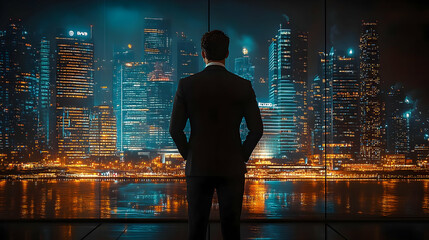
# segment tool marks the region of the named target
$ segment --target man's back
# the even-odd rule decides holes
[[[186,161],[186,171],[188,214],[188,240],[205,240],[213,194],[215,190],[218,198],[222,233],[223,239],[240,239],[240,219],[244,189],[246,168],[245,164],[263,133],[263,125],[255,94],[250,82],[229,72],[225,68],[225,60],[228,56],[229,37],[220,30],[214,30],[204,34],[201,40],[201,55],[207,65],[203,71],[179,81],[174,101],[170,124],[170,133],[180,153]],[[245,118],[249,132],[243,144],[241,144],[239,129],[243,116]],[[191,130],[189,144],[183,131],[189,117]]]
[[[224,176],[243,175],[246,171],[245,163],[262,135],[263,131],[263,126],[254,91],[249,81],[227,71],[223,66],[212,65],[207,67],[202,71],[192,76],[180,80],[174,103],[170,127],[170,132],[180,152],[186,161],[186,176]],[[245,117],[249,133],[244,143],[241,143],[239,128],[243,117]],[[188,144],[183,136],[183,128],[188,117],[190,121],[191,132]]]

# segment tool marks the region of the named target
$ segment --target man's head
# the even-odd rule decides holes
[[[229,43],[229,37],[223,32],[219,30],[212,30],[214,31],[207,32],[204,34],[201,40],[201,41],[202,56],[207,64],[210,61],[215,61],[224,62],[226,57],[227,58],[229,53],[228,49]]]

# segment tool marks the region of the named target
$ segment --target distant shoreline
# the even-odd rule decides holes
[[[165,181],[170,180],[177,181],[186,180],[186,177],[164,177],[166,176],[158,177],[38,177],[40,178],[32,177],[18,177],[14,178],[12,177],[0,176],[0,180],[10,180],[14,181],[27,180],[93,180],[112,181],[119,180],[123,181],[130,180],[161,181]],[[429,180],[429,176],[427,177],[409,177],[404,176],[392,177],[329,177],[329,176],[325,179],[331,181],[338,181],[342,180],[347,181],[356,181],[375,180],[379,181],[392,180]],[[260,180],[267,181],[280,181],[278,180],[290,181],[303,180],[301,181],[309,180],[307,181],[316,180],[325,180],[323,176],[319,177],[292,177],[288,178],[270,177],[259,178],[257,177],[246,177],[246,180],[251,180],[256,181]]]

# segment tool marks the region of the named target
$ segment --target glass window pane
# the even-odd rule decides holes
[[[310,218],[322,219],[324,212],[324,166],[320,157],[323,152],[321,147],[323,140],[319,135],[322,125],[321,118],[314,120],[313,93],[313,79],[320,74],[318,67],[320,60],[319,53],[324,47],[324,1],[301,1],[297,2],[277,1],[215,1],[212,5],[212,15],[211,28],[223,30],[230,38],[229,56],[225,62],[228,70],[250,81],[255,91],[264,124],[264,134],[252,154],[251,159],[247,165],[249,169],[244,201],[243,218],[291,219]],[[246,122],[242,120],[241,139],[244,140],[247,134]],[[320,101],[323,94],[317,89],[316,95]]]
[[[13,181],[2,180],[0,186],[1,195],[6,197],[0,201],[0,212],[3,218],[36,218],[186,218],[186,186],[183,178],[185,164],[169,134],[169,126],[174,96],[179,79],[196,73],[203,68],[199,47],[200,38],[207,29],[207,2],[148,1],[105,1],[79,1],[47,2],[19,1],[1,5],[0,50],[1,106],[0,127],[0,146],[2,166],[5,175]],[[189,136],[189,125],[186,130]],[[160,180],[148,181],[155,178]]]
[[[329,217],[355,219],[378,219],[382,217],[398,217],[402,218],[427,217],[428,182],[424,179],[428,176],[427,164],[428,152],[428,116],[427,95],[428,86],[424,81],[427,71],[423,64],[424,53],[427,49],[425,21],[422,17],[426,8],[423,3],[401,1],[390,4],[379,2],[368,2],[364,3],[356,1],[328,1],[327,10],[328,48],[326,52],[326,63],[321,65],[326,72],[327,87],[326,92],[326,107],[327,119],[326,130],[328,162],[333,175],[350,178],[339,181],[329,181]],[[341,231],[346,226],[339,224],[337,229]]]

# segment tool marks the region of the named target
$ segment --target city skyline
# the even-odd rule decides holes
[[[33,51],[40,49],[40,63],[33,68],[39,68],[40,90],[40,115],[44,122],[50,122],[46,108],[46,82],[51,78],[55,78],[56,94],[55,109],[57,116],[56,134],[58,153],[65,156],[85,159],[91,156],[89,134],[91,128],[90,119],[98,119],[89,115],[95,102],[95,95],[103,96],[97,105],[112,105],[116,120],[117,148],[121,153],[125,150],[138,151],[150,149],[170,152],[174,148],[167,130],[172,99],[178,78],[198,72],[201,61],[192,39],[183,32],[173,35],[169,19],[158,17],[145,17],[142,31],[144,51],[139,54],[131,43],[124,46],[118,46],[113,52],[113,83],[94,83],[97,71],[107,71],[100,56],[90,52],[89,60],[85,63],[86,45],[96,49],[93,37],[93,24],[83,28],[63,28],[60,35],[57,30],[55,40],[44,36],[40,39],[35,35],[30,37],[41,45],[34,45]],[[379,163],[385,150],[387,126],[383,126],[384,122],[384,103],[381,95],[386,94],[383,86],[384,80],[377,75],[373,78],[378,87],[378,118],[367,123],[379,132],[376,136],[372,133],[365,135],[365,120],[368,115],[364,110],[363,101],[367,92],[365,86],[366,78],[365,71],[372,72],[372,64],[380,69],[380,63],[371,63],[365,69],[365,44],[375,46],[376,55],[379,60],[379,43],[365,43],[365,26],[380,26],[376,21],[362,22],[360,45],[339,50],[344,53],[337,58],[334,45],[329,53],[318,53],[321,58],[316,67],[308,63],[308,38],[312,36],[312,32],[303,32],[287,15],[283,14],[276,34],[272,33],[266,61],[268,66],[265,80],[255,79],[255,73],[262,65],[252,63],[265,58],[253,55],[245,45],[242,49],[242,55],[232,59],[236,73],[245,77],[254,84],[260,104],[271,103],[277,116],[272,118],[277,129],[272,137],[278,140],[278,144],[270,145],[273,149],[259,149],[260,156],[269,156],[262,151],[274,152],[274,157],[296,161],[300,159],[323,161],[323,151],[327,152],[331,167],[335,168],[334,163],[360,160]],[[416,149],[423,153],[427,151],[426,135],[422,137],[412,132],[427,131],[427,119],[424,112],[417,117],[412,118],[411,108],[408,115],[403,115],[406,122],[408,153],[404,158],[421,158]],[[70,77],[62,77],[63,70],[69,68],[66,63],[76,55],[84,59],[77,64],[83,64],[82,71],[77,72],[87,79],[86,86],[81,85],[81,78],[72,71]],[[128,98],[130,107],[137,115],[123,112],[126,91],[133,92]],[[51,129],[50,124],[41,127],[45,133],[39,141],[47,143],[52,136],[47,129]],[[82,41],[83,48],[70,45],[68,51],[66,40],[79,41],[85,38],[89,41]],[[57,62],[55,76],[48,77],[49,61]],[[67,136],[71,138],[74,126],[78,128],[76,137],[77,145],[71,140],[66,147]],[[312,86],[308,79],[319,79],[327,72],[326,79],[322,78],[322,85]],[[366,146],[375,141],[378,150],[366,150]],[[318,68],[318,77],[308,73],[308,68]],[[124,90],[126,80],[133,78],[129,90]],[[48,44],[52,45],[54,59],[49,58]],[[180,53],[186,51],[191,58],[182,60]],[[123,71],[134,66],[140,66],[142,70],[132,71]],[[134,141],[133,146],[124,147],[124,142]],[[359,54],[359,78],[357,74],[357,54]],[[71,98],[88,99],[87,104]],[[146,125],[141,132],[135,131],[142,124]],[[353,75],[347,76],[341,72],[352,71]],[[344,81],[351,81],[350,90],[342,91],[350,85]],[[140,92],[134,92],[137,84],[141,88]],[[337,120],[345,117],[350,117],[346,122]],[[420,121],[424,125],[414,126],[416,121]],[[363,127],[363,131],[356,130],[359,124]],[[328,82],[329,89],[325,89],[324,81]],[[318,129],[317,125],[328,128],[324,130]],[[140,105],[134,104],[136,100],[142,101]],[[310,118],[314,118],[316,122],[310,124]],[[70,56],[62,61],[60,56]],[[340,110],[353,106],[349,111]],[[187,69],[178,66],[194,66]],[[75,149],[67,154],[67,148]],[[76,69],[76,65],[72,64],[70,69]],[[313,148],[308,146],[318,141]],[[361,96],[352,95],[359,91]],[[317,104],[322,110],[314,109]],[[126,131],[131,134],[125,139]],[[348,58],[355,63],[347,63]],[[1,33],[7,36],[8,30]],[[47,147],[39,150],[49,151]],[[327,63],[319,62],[326,59]],[[72,120],[73,115],[78,121]],[[100,65],[94,68],[95,63]],[[69,111],[67,107],[74,108]],[[322,113],[329,111],[328,115]],[[75,78],[75,82],[69,80]]]
[[[59,28],[86,28],[92,24],[95,30],[93,34],[97,47],[94,52],[101,60],[112,61],[114,45],[123,46],[131,43],[140,55],[142,51],[142,31],[144,17],[162,17],[172,19],[172,33],[184,32],[198,44],[200,37],[207,29],[206,3],[192,1],[184,4],[175,2],[134,1],[130,0],[122,2],[112,1],[60,1],[44,0],[36,3],[24,0],[0,3],[0,22],[6,24],[9,18],[22,18],[24,22],[33,33],[40,35],[52,34],[52,30]],[[375,20],[375,15],[380,22],[379,32],[384,38],[380,45],[380,50],[385,53],[381,58],[381,74],[385,79],[386,85],[392,85],[398,82],[404,83],[406,92],[414,98],[427,102],[429,97],[421,87],[425,85],[425,77],[429,74],[424,66],[425,54],[428,49],[425,38],[425,27],[419,16],[425,16],[423,2],[407,1],[395,1],[392,5],[387,1],[371,1],[364,4],[360,1],[348,1],[346,5],[343,1],[332,0],[327,3],[326,41],[329,49],[333,43],[338,48],[347,48],[359,45],[360,23],[361,19]],[[250,54],[261,57],[268,57],[266,48],[273,32],[277,30],[282,14],[287,14],[300,29],[310,32],[309,43],[309,78],[317,72],[318,52],[323,51],[325,39],[323,1],[306,0],[299,2],[281,2],[270,0],[262,3],[254,0],[244,2],[240,0],[234,1],[219,0],[213,3],[211,27],[221,29],[231,36],[231,48],[230,59],[227,59],[227,67],[233,70],[233,59],[241,55],[242,46],[247,47]],[[253,19],[234,14],[234,9],[239,9],[249,16],[259,16]],[[411,40],[412,44],[403,44]],[[112,69],[109,65],[104,68]],[[398,54],[403,57],[397,59]]]
[[[229,38],[229,52],[225,62],[226,70],[253,88],[263,127],[263,133],[245,164],[240,230],[242,239],[315,239],[342,238],[423,239],[429,232],[425,225],[429,212],[429,93],[427,58],[429,47],[427,3],[422,1],[303,0],[299,1],[257,0],[176,1],[172,0],[37,0],[0,1],[0,195],[1,229],[5,238],[104,239],[108,238],[187,239],[189,215],[189,184],[186,169],[190,163],[178,150],[171,136],[170,127],[179,81],[190,79],[183,107],[206,113],[207,120],[217,126],[229,118],[228,114],[220,118],[213,113],[213,104],[206,105],[201,97],[242,96],[241,89],[231,92],[229,88],[234,82],[222,81],[216,95],[211,92],[211,81],[201,85],[195,75],[204,70],[206,63],[202,57],[201,38],[209,30],[222,30]],[[221,239],[219,207],[223,196],[218,193],[213,195],[207,232],[210,239]],[[197,130],[201,130],[196,114],[186,114],[187,124],[180,124],[191,148]],[[225,156],[212,163],[223,174],[232,170],[221,167],[221,162],[238,160],[225,155],[219,148],[200,157],[210,161],[216,155]],[[215,107],[220,111],[235,108],[241,103],[220,98]],[[248,136],[247,119],[243,117],[235,135],[243,142]],[[225,132],[221,126],[209,131]],[[196,85],[208,88],[195,92]]]

